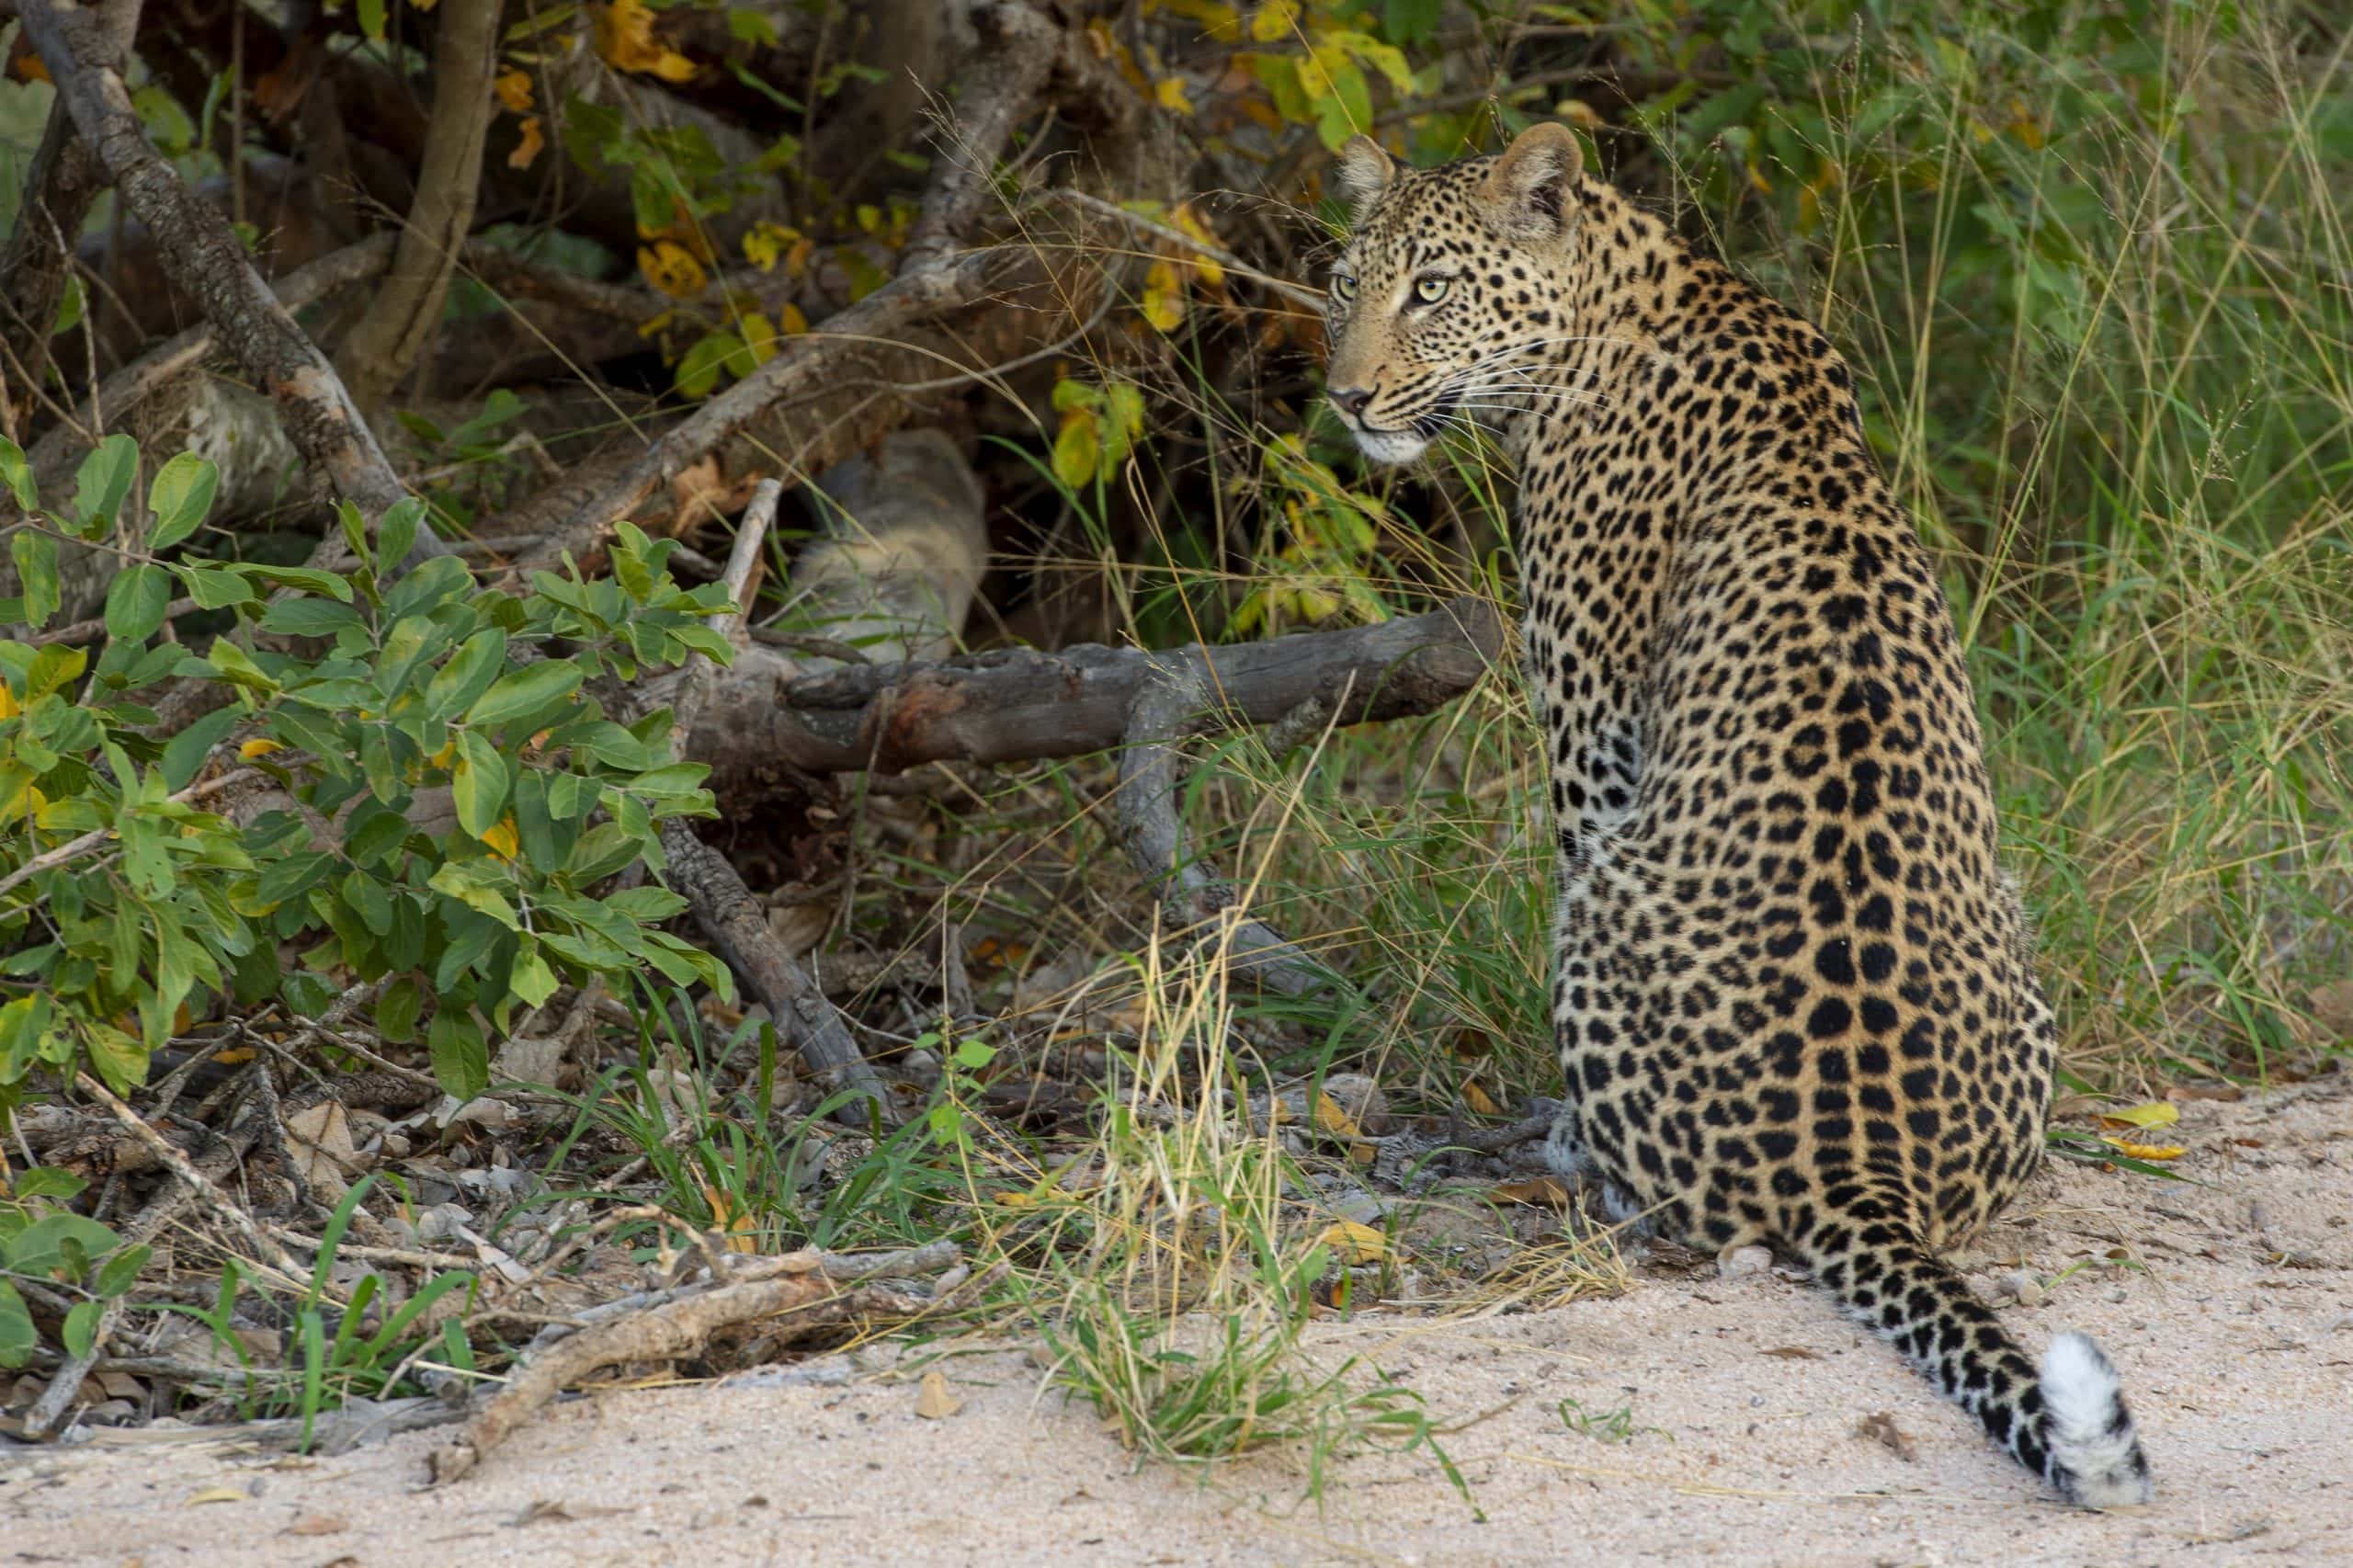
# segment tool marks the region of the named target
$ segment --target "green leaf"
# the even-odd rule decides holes
[[[421,1015],[424,989],[414,976],[403,975],[387,986],[376,1005],[376,1025],[378,1033],[393,1043],[407,1043],[415,1040],[416,1021]]]
[[[446,1092],[461,1100],[470,1100],[483,1092],[489,1082],[487,1046],[481,1029],[464,1007],[446,1004],[437,1011],[428,1033],[428,1043],[435,1076]]]
[[[152,1256],[153,1248],[144,1244],[121,1248],[114,1253],[99,1269],[93,1289],[100,1298],[109,1300],[121,1296],[129,1290]]]
[[[256,597],[247,579],[233,572],[176,564],[173,569],[186,585],[199,608],[210,610],[251,602]]]
[[[75,1304],[69,1312],[63,1324],[61,1338],[69,1354],[76,1358],[89,1356],[95,1348],[97,1328],[105,1309],[98,1301],[85,1301]]]
[[[15,1369],[24,1365],[39,1344],[38,1331],[21,1295],[13,1284],[0,1278],[0,1369]]]
[[[1432,35],[1440,17],[1443,0],[1384,0],[1381,31],[1392,43],[1409,46],[1420,43]]]
[[[448,863],[436,871],[426,884],[510,930],[520,931],[522,923],[502,892],[479,881],[468,873],[468,863]],[[454,982],[455,971],[445,973],[437,969],[436,983],[444,990]],[[453,937],[449,951],[458,951],[459,940]],[[480,946],[485,946],[494,933],[485,934]],[[449,968],[446,952],[442,969]]]
[[[127,1095],[146,1081],[149,1051],[140,1039],[108,1024],[92,1023],[87,1025],[86,1042],[89,1057],[98,1074],[117,1095]]]
[[[171,574],[160,566],[141,562],[118,575],[109,587],[105,605],[105,624],[109,637],[119,642],[142,645],[162,626],[170,598]]]
[[[229,734],[246,715],[234,706],[210,713],[173,737],[164,749],[160,763],[167,788],[175,792],[187,787],[195,778],[213,746]]]
[[[739,335],[730,331],[710,333],[693,345],[682,356],[674,372],[674,385],[685,397],[702,398],[715,389],[722,371],[740,378],[756,364],[749,347]]]
[[[513,781],[507,763],[485,737],[470,730],[460,737],[460,756],[452,778],[454,802],[461,828],[478,838],[498,824]]]
[[[355,595],[350,582],[340,574],[306,568],[276,565],[264,562],[238,562],[233,569],[249,576],[276,585],[323,593],[339,601],[349,603]]]
[[[572,743],[575,750],[583,751],[607,766],[633,772],[641,771],[652,765],[654,758],[637,736],[619,724],[608,722],[598,722]]]
[[[214,464],[190,453],[183,452],[167,460],[150,485],[149,504],[157,519],[147,544],[151,551],[160,552],[189,538],[203,522],[218,490],[218,473]]]
[[[13,1198],[19,1202],[46,1198],[70,1201],[87,1188],[87,1181],[71,1172],[60,1168],[37,1166],[25,1170],[14,1181]]]
[[[356,869],[346,877],[342,886],[343,898],[358,915],[370,933],[381,937],[390,934],[393,922],[392,900],[380,882],[364,872]]]
[[[509,985],[514,994],[528,1006],[537,1007],[544,1004],[558,987],[557,977],[534,945],[522,952],[510,976]]]
[[[406,496],[386,511],[379,526],[379,555],[393,570],[404,560],[417,539],[426,503],[418,496]]]
[[[428,717],[444,720],[455,717],[480,698],[497,677],[507,650],[507,634],[502,630],[493,626],[472,635],[429,682],[426,694],[426,708]]]
[[[365,624],[357,610],[340,602],[297,597],[270,605],[258,622],[264,630],[289,636],[331,637],[348,628],[359,628]]]
[[[62,585],[58,569],[59,549],[54,537],[27,528],[16,533],[11,541],[11,552],[24,594],[24,619],[36,630],[43,626],[62,607]]]
[[[578,688],[582,681],[582,670],[569,660],[547,660],[506,673],[475,702],[465,717],[469,726],[493,727],[534,714]]]
[[[381,43],[386,37],[387,0],[357,0],[357,17],[367,38]]]
[[[0,436],[0,482],[5,482],[22,511],[30,516],[39,505],[32,470],[24,450],[11,440]]]
[[[556,822],[570,822],[585,816],[595,805],[600,792],[600,785],[595,780],[573,773],[557,773],[550,777],[547,787],[547,807],[550,817]]]
[[[127,435],[118,434],[107,437],[85,457],[77,472],[75,513],[85,537],[97,539],[118,518],[131,486],[138,454],[135,441]]]

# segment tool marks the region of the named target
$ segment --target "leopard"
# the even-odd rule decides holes
[[[1870,445],[1854,372],[1825,335],[1586,165],[1582,141],[1563,123],[1535,120],[1496,152],[1425,168],[1401,165],[1370,136],[1348,140],[1331,165],[1342,220],[1325,290],[1325,399],[1366,460],[1410,465],[1454,428],[1468,428],[1515,473],[1522,672],[1544,746],[1555,880],[1549,1011],[1563,1085],[1544,1157],[1649,1233],[1723,1256],[1756,1245],[1803,1271],[2066,1501],[2095,1509],[2148,1503],[2154,1487],[2118,1370],[2092,1338],[2063,1332],[2035,1363],[1945,1255],[1987,1224],[2041,1164],[2053,1092],[2057,1036],[2018,884],[2003,869],[1984,742],[1957,628],[1930,557]]]

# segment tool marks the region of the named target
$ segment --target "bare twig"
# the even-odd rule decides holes
[[[697,1352],[716,1331],[790,1313],[794,1334],[862,1319],[929,1317],[961,1311],[1003,1276],[1001,1267],[986,1270],[936,1296],[883,1281],[953,1262],[958,1253],[952,1243],[936,1243],[909,1256],[894,1256],[856,1270],[849,1289],[816,1253],[767,1259],[711,1285],[572,1335],[534,1358],[470,1422],[464,1435],[432,1456],[435,1483],[446,1484],[460,1479],[563,1388],[609,1366],[634,1361],[675,1359]]]
[[[190,1163],[186,1156],[113,1093],[87,1073],[75,1074],[77,1086],[105,1106],[134,1138],[145,1144],[163,1165],[202,1202],[290,1280],[300,1280],[304,1273],[278,1243],[266,1235],[248,1214]]]
[[[447,288],[472,224],[483,166],[486,130],[496,103],[490,89],[497,63],[502,0],[451,0],[438,13],[433,67],[434,100],[415,194],[386,284],[347,338],[340,356],[353,400],[361,410],[373,409],[409,369],[440,324]]]
[[[174,283],[199,301],[225,344],[276,403],[291,441],[372,523],[405,494],[341,381],[255,270],[229,222],[216,209],[196,198],[148,142],[97,19],[72,0],[17,0],[20,18],[79,129],[133,213],[158,236],[157,258]],[[441,551],[429,528],[420,528],[412,561],[426,558]]]

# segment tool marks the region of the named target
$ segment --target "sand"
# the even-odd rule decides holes
[[[1315,1325],[1319,1350],[1369,1357],[1456,1422],[1497,1411],[1449,1438],[1483,1521],[1423,1456],[1356,1458],[1326,1472],[1317,1503],[1294,1467],[1269,1456],[1202,1471],[1135,1467],[1088,1410],[1040,1391],[1038,1366],[1017,1347],[937,1361],[963,1406],[942,1420],[916,1416],[916,1365],[887,1347],[721,1384],[599,1394],[557,1405],[453,1488],[421,1490],[425,1455],[445,1433],[417,1432],[335,1459],[295,1460],[213,1444],[0,1450],[0,1561],[68,1563],[969,1563],[1681,1562],[1721,1551],[1745,1564],[2200,1564],[2353,1562],[2353,1094],[2339,1075],[2235,1104],[2188,1103],[2175,1131],[2192,1185],[2066,1165],[2041,1179],[1965,1263],[1991,1298],[2019,1272],[2059,1278],[2040,1301],[2001,1309],[2030,1350],[2064,1327],[2095,1334],[2122,1369],[2160,1488],[2150,1508],[2100,1516],[2062,1507],[1808,1285],[1778,1275],[1640,1268],[1631,1295],[1549,1312],[1443,1321],[1376,1313]],[[1563,1426],[1562,1399],[1597,1415],[1631,1410],[1624,1441]],[[1882,1415],[1911,1454],[1858,1426]]]

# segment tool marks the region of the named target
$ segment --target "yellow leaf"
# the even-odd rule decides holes
[[[208,1504],[242,1502],[250,1500],[250,1495],[244,1489],[235,1486],[221,1485],[196,1492],[187,1498],[185,1505],[190,1506]]]
[[[542,119],[537,116],[530,116],[523,120],[517,143],[507,157],[507,166],[517,169],[528,169],[545,147]]]
[[[0,822],[12,822],[21,817],[38,818],[38,814],[50,803],[46,794],[31,782],[31,777],[28,773],[17,787],[0,795]]]
[[[438,767],[448,767],[455,755],[456,744],[453,740],[427,757],[426,761],[432,766]]]
[[[926,1373],[921,1381],[915,1409],[916,1415],[921,1418],[936,1420],[953,1415],[961,1408],[962,1402],[949,1391],[943,1374],[934,1369]]]
[[[779,331],[765,314],[756,312],[745,314],[738,323],[738,332],[750,352],[756,364],[764,364],[775,356]]]
[[[1392,1256],[1388,1241],[1381,1231],[1357,1221],[1342,1221],[1328,1227],[1318,1238],[1319,1242],[1332,1248],[1338,1261],[1345,1265],[1358,1265],[1381,1262]]]
[[[998,1205],[1010,1208],[1023,1208],[1034,1206],[1038,1200],[1032,1193],[1016,1191],[1004,1191],[994,1195],[994,1201]]]
[[[1359,1139],[1364,1135],[1356,1120],[1328,1094],[1318,1092],[1313,1102],[1313,1119],[1317,1127],[1336,1137],[1351,1140]]]
[[[779,313],[778,324],[780,333],[785,335],[804,334],[810,329],[803,312],[796,305],[787,301]]]
[[[2105,1136],[2102,1141],[2116,1149],[2126,1157],[2146,1161],[2165,1161],[2180,1158],[2187,1151],[2183,1146],[2143,1144],[2131,1142],[2122,1136]]]
[[[797,230],[771,221],[761,221],[744,235],[742,246],[745,258],[764,273],[771,272],[801,236]]]
[[[238,749],[242,759],[251,760],[286,749],[282,744],[273,739],[256,737],[243,743]]]
[[[0,682],[0,721],[18,716],[21,710],[12,691],[4,682]]]
[[[654,74],[667,82],[681,83],[692,78],[698,72],[694,62],[657,43],[653,35],[654,14],[640,0],[614,0],[612,5],[590,6],[596,51],[607,62],[622,71]]]
[[[1180,77],[1171,76],[1162,78],[1154,85],[1154,97],[1159,106],[1172,112],[1190,117],[1195,111],[1188,97],[1188,84]]]
[[[511,813],[481,835],[481,841],[501,858],[512,861],[518,851],[518,834],[515,817]]]
[[[1199,23],[1206,36],[1213,40],[1227,43],[1239,42],[1241,36],[1241,20],[1237,7],[1222,0],[1164,0],[1163,9]]]
[[[1498,1203],[1514,1203],[1565,1209],[1571,1201],[1571,1194],[1561,1182],[1549,1176],[1499,1185],[1490,1192],[1490,1197]]]
[[[1155,262],[1147,273],[1141,309],[1145,320],[1163,334],[1172,332],[1182,324],[1184,315],[1183,287],[1171,265],[1164,260]]]
[[[1217,237],[1194,211],[1190,203],[1180,204],[1171,216],[1174,226],[1201,244],[1213,246],[1218,244]],[[1208,255],[1197,255],[1191,259],[1203,286],[1213,289],[1222,286],[1224,277],[1222,264]]]
[[[529,75],[519,68],[510,68],[495,77],[494,90],[500,102],[510,111],[519,115],[528,113],[531,109],[533,101],[533,85]]]
[[[1298,9],[1296,0],[1273,0],[1261,7],[1251,18],[1250,30],[1252,40],[1258,42],[1275,42],[1290,37],[1296,28]]]
[[[641,246],[637,252],[641,272],[656,290],[674,298],[686,299],[700,294],[707,283],[707,276],[700,263],[683,246],[665,239],[649,246]]]
[[[1462,1086],[1463,1097],[1470,1109],[1483,1115],[1501,1115],[1501,1108],[1474,1079],[1465,1080]]]
[[[2100,1119],[2104,1125],[2118,1128],[2154,1129],[2176,1124],[2179,1119],[2178,1107],[2169,1102],[2158,1101],[2146,1103],[2125,1109],[2102,1113]]]
[[[723,1250],[736,1254],[754,1254],[758,1250],[753,1214],[730,1195],[705,1182],[701,1187],[713,1216],[714,1228],[725,1237]]]

